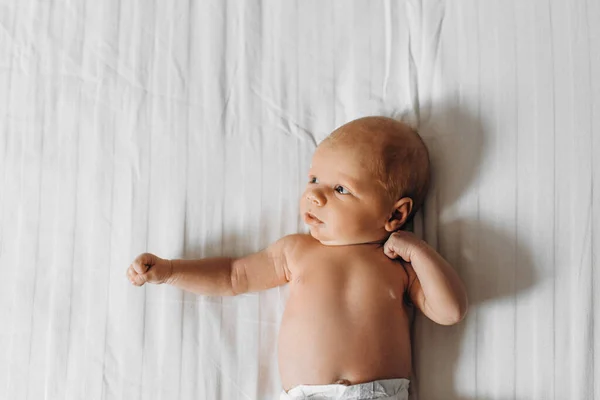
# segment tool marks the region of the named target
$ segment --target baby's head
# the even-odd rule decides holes
[[[423,203],[429,184],[429,158],[427,148],[417,133],[405,124],[387,117],[364,117],[350,122],[338,128],[319,145],[314,154],[309,174],[309,181],[300,202],[300,209],[313,237],[325,245],[344,245],[385,241],[391,233],[399,229],[414,216]]]

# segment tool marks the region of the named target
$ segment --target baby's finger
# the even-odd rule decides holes
[[[137,274],[134,269],[132,265],[130,265],[126,272],[126,275],[128,279],[131,283],[134,283],[134,279]]]
[[[133,263],[133,267],[138,274],[142,274],[146,272],[149,267],[152,263],[148,256],[148,254],[144,253],[136,258]]]
[[[384,251],[385,255],[392,259],[396,258],[398,256],[392,247],[388,246],[384,246]]]
[[[146,274],[139,274],[133,277],[133,281],[132,283],[137,286],[142,286],[146,283],[148,278]]]

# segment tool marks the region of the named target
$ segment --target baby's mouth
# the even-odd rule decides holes
[[[304,222],[307,224],[311,225],[315,225],[322,224],[323,222],[315,216],[309,212],[306,212],[304,215]]]

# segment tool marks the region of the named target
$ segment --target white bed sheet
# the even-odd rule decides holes
[[[232,298],[198,297],[167,286],[132,288],[123,273],[136,255],[147,250],[166,258],[239,255],[258,250],[283,235],[304,230],[297,213],[298,199],[314,146],[335,127],[354,118],[374,114],[402,116],[417,125],[430,147],[435,171],[434,184],[418,229],[455,267],[467,285],[472,307],[465,321],[454,327],[437,326],[419,315],[415,327],[415,374],[411,389],[413,399],[600,399],[600,197],[600,106],[600,3],[591,1],[360,1],[226,2],[58,1],[52,2],[4,0],[0,10],[0,399],[268,399],[280,393],[276,354],[277,332],[287,288]]]

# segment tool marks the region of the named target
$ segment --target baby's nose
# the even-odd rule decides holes
[[[321,193],[317,191],[313,190],[312,190],[307,193],[307,200],[314,204],[318,206],[323,206],[326,202],[325,196]]]

